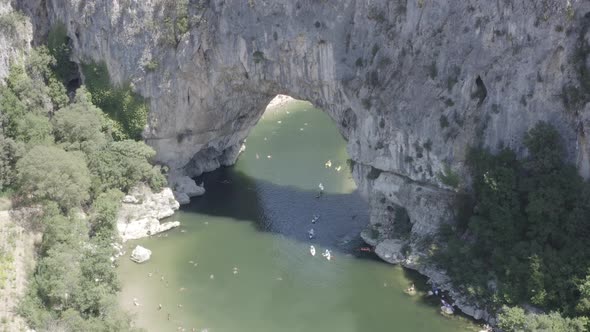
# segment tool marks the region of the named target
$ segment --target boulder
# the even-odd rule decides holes
[[[137,263],[142,263],[150,259],[152,252],[148,249],[144,247],[137,245],[133,251],[132,252],[130,258],[131,260]]]
[[[149,187],[145,185],[141,185],[132,189],[128,195],[124,197],[118,216],[117,223],[118,230],[123,242],[132,239],[138,239],[162,232],[178,226],[179,222],[172,222],[161,225],[159,220],[172,216],[180,205],[176,200],[170,188],[164,188],[160,193],[153,193]]]
[[[203,184],[197,185],[195,181],[191,178],[187,176],[181,175],[169,175],[169,183],[174,191],[174,195],[180,204],[188,204],[190,201],[190,197],[200,196],[205,193],[205,189]]]
[[[398,264],[404,261],[405,258],[402,252],[401,253],[404,243],[404,242],[400,240],[396,239],[386,239],[378,244],[375,248],[375,252],[380,258],[389,263],[394,264]]]

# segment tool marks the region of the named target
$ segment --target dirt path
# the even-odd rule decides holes
[[[29,273],[33,270],[34,266],[35,244],[36,235],[31,231],[26,230],[20,223],[16,222],[12,213],[6,210],[0,211],[0,331],[29,331],[23,319],[16,314],[18,302],[25,293]],[[3,208],[7,204],[2,204]]]

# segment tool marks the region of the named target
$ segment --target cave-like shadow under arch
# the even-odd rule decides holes
[[[368,205],[357,191],[347,194],[325,193],[317,199],[317,191],[306,190],[291,186],[278,185],[265,180],[256,179],[237,171],[231,167],[224,167],[203,175],[196,181],[203,182],[208,192],[203,196],[193,198],[190,204],[182,208],[186,212],[194,212],[214,216],[228,217],[241,221],[252,222],[259,231],[277,233],[303,242],[332,248],[341,252],[353,254],[360,257],[374,257],[360,252],[359,248],[365,245],[359,234],[369,222]],[[307,231],[313,227],[316,236],[310,241]],[[314,214],[320,215],[320,219],[314,224],[310,222]]]

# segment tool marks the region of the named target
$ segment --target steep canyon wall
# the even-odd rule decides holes
[[[590,176],[589,146],[590,102],[590,3],[579,0],[505,1],[361,0],[210,0],[170,1],[160,0],[17,0],[17,5],[34,18],[36,36],[41,39],[52,23],[63,22],[67,26],[76,62],[105,61],[114,83],[131,82],[135,90],[150,100],[151,110],[144,137],[157,151],[158,161],[171,167],[173,171],[194,176],[234,162],[242,143],[276,93],[310,101],[330,114],[347,141],[355,179],[371,206],[371,222],[391,232],[394,207],[405,206],[412,222],[413,257],[396,256],[384,249],[384,256],[417,268],[420,255],[419,240],[434,234],[441,223],[453,223],[452,203],[457,189],[470,186],[463,161],[469,146],[482,144],[493,150],[504,144],[523,154],[522,134],[541,119],[554,123],[566,141],[569,157],[586,177]]]

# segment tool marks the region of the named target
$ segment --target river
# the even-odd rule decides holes
[[[119,273],[122,284],[120,299],[123,307],[133,313],[137,325],[149,331],[177,331],[180,326],[187,331],[206,329],[210,332],[297,332],[301,331],[374,332],[386,331],[439,332],[476,331],[477,327],[465,319],[440,315],[437,299],[425,299],[423,279],[399,267],[386,264],[359,250],[364,245],[358,234],[368,222],[368,206],[357,193],[347,165],[346,144],[328,115],[301,101],[294,101],[266,112],[246,141],[247,148],[235,165],[202,176],[207,192],[184,207],[171,218],[181,222],[181,227],[161,236],[127,242],[128,248],[140,244],[154,251],[151,260],[143,264],[135,264],[125,257],[120,260]],[[419,293],[412,298],[403,292],[414,281]],[[332,250],[332,258],[329,262],[321,254],[326,249]],[[316,199],[319,182],[325,187],[324,195]],[[314,258],[308,251],[312,243],[318,251]],[[307,233],[313,227],[316,237],[310,241]],[[314,225],[310,222],[315,213],[321,217]],[[132,304],[135,297],[140,306]],[[332,167],[324,166],[329,159]]]

